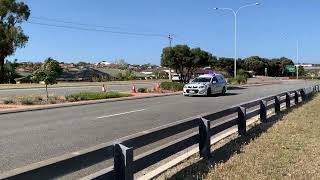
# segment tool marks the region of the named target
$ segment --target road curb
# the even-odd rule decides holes
[[[78,102],[74,102],[59,104],[55,104],[47,105],[40,107],[31,107],[20,109],[12,109],[0,111],[0,115],[5,114],[19,113],[22,112],[36,111],[61,108],[79,106],[88,105],[104,103],[122,101],[133,100],[142,99],[155,98],[160,97],[173,96],[178,95],[182,95],[182,92],[175,92],[173,93],[169,93],[156,95],[138,96],[129,97],[119,98],[108,99],[98,100],[94,100]]]

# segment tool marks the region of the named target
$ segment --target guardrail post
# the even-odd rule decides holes
[[[246,109],[245,107],[241,107],[241,105],[238,109],[238,134],[241,135],[246,135]]]
[[[302,99],[302,101],[305,101],[306,99],[306,94],[305,89],[302,89],[300,92]]]
[[[286,109],[289,109],[291,105],[291,95],[288,91],[286,94]]]
[[[260,103],[260,118],[261,122],[266,122],[267,120],[267,101],[265,100],[261,100]]]
[[[199,132],[199,147],[200,157],[206,158],[210,158],[211,156],[211,143],[210,138],[211,140],[210,131],[210,121],[206,119],[202,118],[200,119]]]
[[[115,144],[114,147],[114,161],[115,179],[118,180],[133,180],[133,167],[132,169],[133,161],[133,148],[129,148],[121,144]]]
[[[275,105],[274,103],[275,107],[275,113],[278,114],[279,114],[280,110],[280,96],[275,96]]]
[[[295,104],[296,106],[299,102],[299,95],[298,91],[295,91],[295,97],[294,95],[295,100]]]

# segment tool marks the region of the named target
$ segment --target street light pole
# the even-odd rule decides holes
[[[237,73],[237,18],[238,12],[242,9],[247,7],[260,5],[260,3],[253,3],[255,4],[250,4],[242,6],[235,11],[234,9],[230,8],[213,8],[216,10],[227,10],[232,12],[234,16],[234,76],[236,79]]]
[[[168,36],[169,43],[169,47],[172,48],[172,37],[170,33]],[[171,69],[169,66],[169,80],[171,81],[172,80]]]
[[[296,59],[297,63],[296,74],[298,80],[299,78],[299,40],[297,40],[296,43]]]

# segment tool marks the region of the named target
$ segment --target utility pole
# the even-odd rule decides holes
[[[168,36],[169,43],[169,47],[172,48],[172,39],[173,39],[170,33]],[[171,81],[172,80],[171,69],[169,66],[169,80]]]

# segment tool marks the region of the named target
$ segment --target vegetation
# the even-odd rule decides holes
[[[20,76],[16,71],[17,66],[18,66],[16,58],[15,60],[11,62],[7,60],[4,66],[4,83],[8,83],[10,84],[15,82],[14,79],[20,77]]]
[[[228,162],[219,164],[211,170],[206,177],[206,179],[239,179],[241,176],[241,179],[312,179],[316,177],[320,177],[319,165],[320,161],[319,155],[320,151],[320,142],[318,138],[320,135],[319,126],[320,128],[320,122],[318,118],[320,114],[316,107],[320,107],[320,96],[317,96],[314,100],[305,105],[301,108],[295,110],[282,118],[282,120],[269,129],[267,133],[263,134],[253,142],[245,146],[240,150],[242,153],[235,154]],[[269,127],[272,122],[263,126],[262,129]]]
[[[164,90],[172,91],[176,92],[177,91],[182,91],[184,86],[184,84],[183,83],[175,82],[163,82],[160,84],[160,88]]]
[[[34,72],[32,77],[35,82],[44,82],[46,88],[47,100],[49,100],[48,89],[47,90],[48,85],[52,85],[57,83],[57,79],[62,72],[62,69],[57,61],[50,58],[48,58],[41,67]]]
[[[18,96],[10,98],[3,100],[3,104],[9,104],[26,105],[40,105],[50,103],[48,104],[53,104],[65,102],[65,98],[62,96],[52,96],[54,95],[49,96],[49,100],[46,99],[46,97],[37,95],[27,95],[25,96]]]
[[[228,78],[228,83],[231,84],[246,84],[247,83],[247,79],[248,79],[246,75],[237,75],[237,77],[235,78],[232,77]]]
[[[132,96],[131,94],[115,92],[79,92],[81,93],[77,93],[69,95],[66,96],[66,100],[72,102],[76,101],[91,100],[106,99],[113,98],[128,97]]]
[[[5,83],[5,58],[11,55],[15,52],[17,48],[21,48],[24,47],[28,40],[28,36],[25,35],[20,24],[25,21],[27,21],[30,15],[30,11],[28,6],[23,2],[16,2],[16,0],[0,0],[0,83]]]
[[[201,48],[190,49],[190,47],[186,45],[176,45],[178,46],[164,48],[161,57],[161,66],[168,67],[174,69],[181,77],[181,82],[188,82],[190,79],[192,75],[194,75],[196,69],[210,65],[216,58],[209,53],[200,49]]]
[[[146,88],[138,88],[138,92],[141,93],[147,93],[148,91],[148,89]]]

